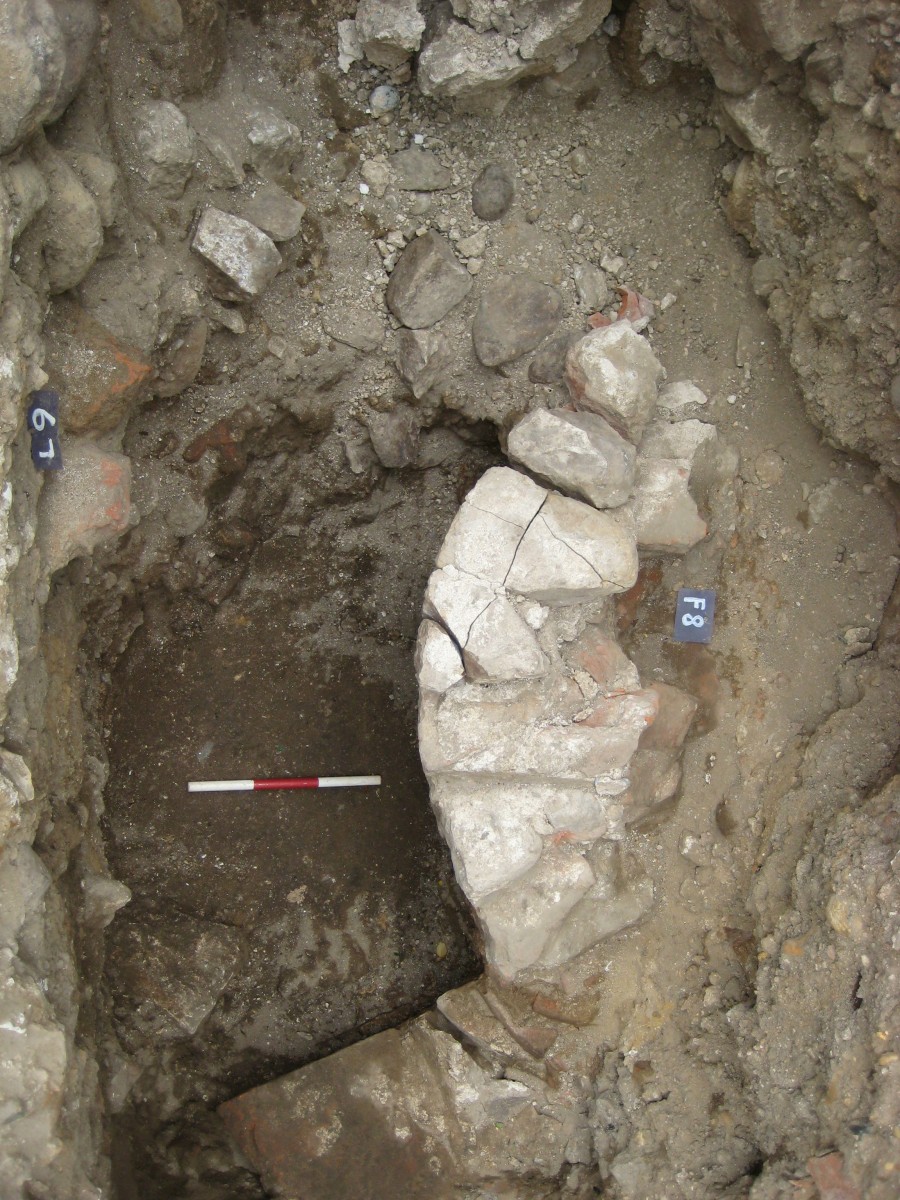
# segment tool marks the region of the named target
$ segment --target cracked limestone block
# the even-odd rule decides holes
[[[449,529],[436,561],[438,567],[454,566],[459,570],[499,585],[504,583],[526,530],[546,500],[548,493],[525,475],[507,467],[496,467],[488,470],[466,496]]]
[[[204,212],[190,247],[216,270],[213,288],[222,299],[251,300],[262,294],[276,276],[282,264],[282,258],[273,241],[254,225],[242,218],[209,206]]]
[[[637,579],[638,557],[634,535],[626,522],[599,511],[579,501],[551,493],[521,539],[506,581],[508,590],[552,606],[586,602],[630,589]]]
[[[426,329],[436,324],[467,296],[472,286],[472,278],[459,261],[448,241],[434,232],[429,232],[410,241],[399,258],[388,283],[385,299],[389,309],[400,323],[412,329]]]
[[[634,447],[617,433],[607,421],[595,414],[538,410],[525,416],[511,429],[508,440],[508,453],[510,458],[561,491],[586,501],[597,508],[610,508],[623,504],[630,496],[634,477],[636,452]]]
[[[135,142],[141,159],[140,170],[142,179],[153,189],[166,198],[177,199],[182,195],[193,172],[197,157],[196,138],[181,110],[169,101],[158,101],[143,104],[136,113]]]
[[[682,554],[706,536],[707,528],[688,489],[690,471],[673,460],[649,459],[638,462],[634,497],[626,507],[633,518],[638,547],[649,552]]]
[[[626,439],[637,445],[656,407],[659,386],[665,373],[648,342],[635,331],[627,321],[591,331],[572,346],[567,353],[565,378],[569,392],[579,409],[594,412],[605,418]]]
[[[486,957],[490,965],[506,978],[511,978],[539,962],[546,947],[569,913],[597,882],[593,871],[585,856],[572,845],[550,843],[536,865],[526,874],[512,884],[491,894],[476,909],[484,937]]]
[[[495,681],[525,679],[543,674],[547,667],[547,660],[532,630],[515,609],[507,597],[482,580],[449,566],[433,572],[426,590],[424,607],[425,615],[441,622],[460,647],[467,677],[473,680]]]
[[[596,705],[586,716],[595,718],[575,722],[561,710],[558,699],[538,681],[509,685],[458,684],[443,695],[422,694],[419,712],[420,755],[426,774],[481,775],[504,779],[526,778],[604,786],[613,792],[618,789],[641,734],[656,714],[656,700],[645,693],[625,696],[617,712],[620,723],[611,725],[605,718],[613,711]],[[570,685],[579,698],[583,699],[574,684]]]
[[[359,0],[356,12],[356,32],[365,56],[373,65],[395,70],[405,62],[419,49],[425,28],[425,20],[419,12],[416,0]]]

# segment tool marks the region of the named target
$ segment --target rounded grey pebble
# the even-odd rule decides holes
[[[400,105],[400,95],[397,89],[390,85],[380,85],[371,92],[368,102],[371,113],[377,117],[395,110]]]
[[[514,183],[501,165],[493,163],[484,168],[473,183],[472,196],[472,207],[476,216],[485,221],[494,221],[500,219],[510,209],[514,196]]]

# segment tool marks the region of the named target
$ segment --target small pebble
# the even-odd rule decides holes
[[[439,941],[435,948],[435,955],[438,960],[442,960],[446,958],[448,954],[448,948],[445,942]]]
[[[382,84],[375,88],[369,96],[369,108],[374,117],[379,117],[395,110],[400,105],[400,94],[394,86]]]

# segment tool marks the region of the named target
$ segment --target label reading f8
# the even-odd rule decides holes
[[[59,397],[56,392],[48,390],[32,392],[27,417],[27,423],[31,436],[31,452],[34,465],[40,470],[58,470],[62,468],[62,462],[59,438]]]
[[[674,636],[674,641],[708,643],[712,638],[716,598],[715,590],[708,589],[679,589],[677,596]]]

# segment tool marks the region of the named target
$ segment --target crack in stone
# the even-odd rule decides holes
[[[469,501],[471,507],[477,511],[493,517],[515,528],[522,528],[517,521],[513,521],[503,517],[499,514],[490,509],[484,508],[473,502]]]
[[[509,575],[513,569],[522,543],[525,537],[536,520],[537,520],[550,497],[548,494],[522,532],[511,560],[510,565],[503,579],[503,585],[505,588]]]
[[[602,584],[607,586],[622,587],[623,585],[617,580],[605,578],[587,558],[574,547],[569,544],[563,537],[556,533],[549,527],[545,520],[544,524],[551,536],[557,540],[574,554],[585,562],[598,578]]]

